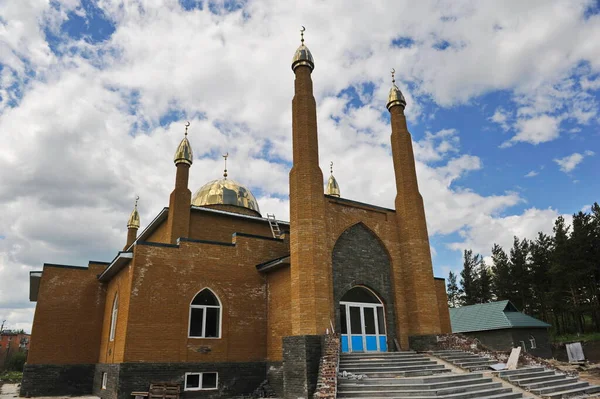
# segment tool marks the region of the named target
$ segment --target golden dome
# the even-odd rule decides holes
[[[333,162],[330,162],[330,176],[328,180],[327,185],[325,192],[325,194],[337,197],[339,198],[340,196],[340,189],[338,184],[337,181],[333,175]]]
[[[259,206],[254,196],[249,189],[230,179],[222,178],[208,183],[201,187],[194,195],[192,199],[192,205],[197,206],[224,205],[230,205],[242,207],[255,211],[260,215]]]
[[[402,106],[404,108],[406,105],[406,101],[402,93],[395,83],[395,79],[394,75],[396,70],[392,69],[392,86],[389,92],[387,105],[386,106],[389,111],[393,106],[398,105]]]
[[[292,65],[293,72],[299,66],[303,65],[308,66],[311,70],[314,70],[314,62],[313,57],[310,51],[304,44],[303,32],[306,28],[302,27],[301,34],[301,44],[296,51],[293,58]]]
[[[190,165],[193,163],[193,155],[192,148],[186,136],[180,143],[178,147],[174,156],[174,162],[176,165],[180,163],[184,163]]]
[[[330,174],[330,176],[327,183],[326,192],[324,192],[328,195],[334,196],[336,197],[340,197],[340,189],[338,184],[334,176]]]
[[[134,208],[128,220],[127,227],[130,228],[139,229],[140,225],[140,216],[137,209],[137,202],[139,198],[139,196],[136,200]]]

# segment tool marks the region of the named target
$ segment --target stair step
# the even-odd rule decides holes
[[[600,392],[600,386],[590,385],[591,386],[574,389],[566,390],[555,392],[540,395],[544,398],[559,399],[561,398],[584,394],[594,394]]]
[[[546,370],[542,371],[533,373],[528,373],[524,375],[520,375],[520,374],[508,376],[507,380],[511,382],[515,382],[527,379],[532,379],[540,377],[551,376],[556,375],[556,373],[552,370]]]
[[[375,395],[382,396],[399,396],[403,397],[424,396],[446,396],[456,394],[467,393],[475,391],[490,390],[502,387],[501,383],[496,383],[495,382],[478,385],[469,385],[456,387],[437,389],[408,390],[402,389],[381,389],[359,390],[338,390],[338,396],[342,395],[341,397],[348,395],[355,397],[371,397]]]
[[[492,389],[485,389],[477,391],[466,392],[451,394],[443,396],[443,398],[448,399],[457,399],[486,398],[495,396],[503,394],[507,394],[511,393],[511,388],[494,388]],[[389,399],[394,398],[399,399],[405,396],[387,396],[379,395],[379,393],[374,393],[378,396],[363,396],[364,397],[368,397],[372,399]],[[420,396],[411,396],[410,399],[439,399],[441,396],[433,395],[424,395]],[[362,396],[342,395],[338,394],[337,397],[340,398],[357,398]]]
[[[530,390],[531,392],[539,395],[543,395],[549,393],[574,389],[580,388],[589,387],[589,382],[569,382],[564,384],[555,386],[540,388]]]
[[[557,382],[559,386],[561,381],[565,381],[567,378],[567,376],[562,374],[555,374],[548,376],[540,377],[529,379],[513,380],[512,383],[516,383],[517,385],[522,386],[529,388],[534,388],[534,385]]]
[[[500,371],[499,376],[502,378],[515,375],[521,374],[525,374],[544,371],[546,370],[542,367],[528,367],[530,368],[525,368],[514,370],[512,370]]]
[[[575,382],[579,380],[576,378],[568,378],[564,378],[550,381],[546,381],[538,383],[523,385],[521,385],[529,390],[538,389],[549,387],[554,387],[562,385],[566,383],[567,382]]]
[[[366,380],[344,380],[344,383],[338,383],[338,392],[341,392],[349,390],[361,391],[366,390],[375,390],[388,389],[408,391],[440,390],[450,388],[457,388],[467,386],[476,386],[484,384],[488,384],[493,382],[493,378],[481,378],[474,380],[462,380],[447,382],[443,382],[431,384],[395,384],[391,381],[387,383],[370,384],[368,379]]]

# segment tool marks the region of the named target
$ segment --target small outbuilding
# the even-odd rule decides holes
[[[508,300],[465,306],[458,308],[450,308],[450,314],[452,333],[460,333],[477,339],[484,345],[495,350],[509,350],[514,347],[521,346],[523,350],[539,357],[548,358],[553,357],[548,335],[548,329],[551,325],[521,312]]]

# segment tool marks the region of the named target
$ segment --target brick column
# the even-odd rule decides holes
[[[406,285],[406,301],[409,323],[409,335],[416,335],[437,334],[441,332],[430,250],[423,201],[418,187],[412,143],[412,139],[407,127],[403,104],[390,105],[389,111],[391,115],[391,144],[397,191],[395,202],[396,213],[400,242],[400,251],[402,255]]]
[[[284,399],[307,399],[311,398],[316,389],[323,343],[322,336],[316,335],[306,335],[302,336],[291,336],[283,338],[283,358],[284,380],[284,390],[285,394]]]
[[[191,198],[191,192],[188,187],[189,173],[190,165],[182,162],[176,164],[176,176],[175,187],[170,196],[168,218],[167,222],[168,238],[169,243],[176,243],[176,240],[181,237],[188,237],[189,233]]]
[[[326,242],[325,208],[323,182],[323,175],[318,163],[318,147],[316,109],[311,76],[312,68],[306,65],[295,66],[295,93],[292,104],[293,166],[290,172],[290,218],[291,284],[291,318],[293,335],[313,335],[324,334],[329,325],[332,309],[330,302],[331,292],[329,263]]]

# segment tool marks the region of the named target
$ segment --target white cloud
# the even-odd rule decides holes
[[[501,147],[505,148],[511,146],[516,142],[527,142],[535,145],[553,140],[559,137],[559,129],[561,118],[549,116],[550,115],[543,115],[530,118],[519,119],[516,123],[517,134],[508,141],[504,142]]]
[[[568,173],[574,170],[583,160],[587,156],[593,156],[594,152],[589,150],[584,152],[584,154],[578,153],[574,153],[568,156],[562,158],[554,159],[554,160],[559,166],[562,172]]]
[[[495,111],[492,117],[490,117],[490,120],[498,124],[502,127],[503,130],[507,131],[510,127],[508,122],[509,120],[510,115],[504,108],[500,107],[498,107]]]
[[[525,175],[523,176],[528,178],[530,177],[534,177],[540,174],[538,173],[540,172],[538,172],[534,170],[533,170],[529,172]]]

